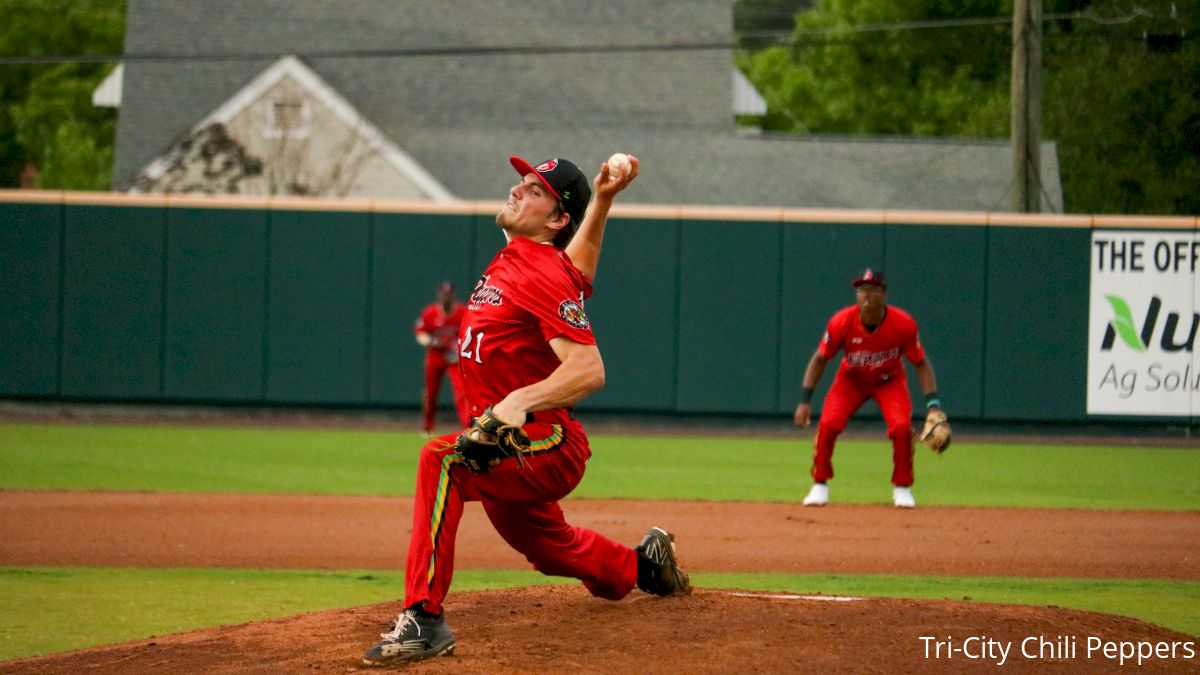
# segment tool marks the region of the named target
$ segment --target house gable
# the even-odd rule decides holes
[[[446,202],[456,198],[443,184],[375,126],[333,88],[294,55],[279,58],[198,123],[168,151],[147,165],[130,184],[131,192],[198,191],[228,191],[231,184],[237,192],[401,197]],[[196,161],[195,155],[211,156],[213,147],[227,148],[231,143],[241,146],[248,161],[241,168],[243,174],[231,183],[228,175],[220,177],[216,184],[206,187],[200,176],[214,173],[210,170],[198,172],[188,166]]]
[[[96,88],[92,95],[92,102],[94,107],[102,107],[119,108],[121,104],[123,87],[124,63],[118,63],[114,68]]]

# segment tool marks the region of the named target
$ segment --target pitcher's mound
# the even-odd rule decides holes
[[[1121,672],[1137,665],[1137,657],[1119,661],[1121,643],[1175,644],[1175,657],[1142,659],[1142,672],[1194,672],[1200,665],[1194,653],[1195,638],[1127,618],[1073,610],[964,602],[844,598],[702,589],[689,596],[662,599],[637,593],[618,603],[591,598],[580,586],[563,586],[451,594],[446,616],[459,641],[456,654],[405,666],[412,673],[453,673],[567,672],[571,673],[898,672],[994,672],[1003,657],[1003,673],[1050,669],[1056,672]],[[338,673],[379,670],[361,665],[361,653],[393,625],[402,603],[394,603],[310,613],[274,620],[177,634],[129,643],[1,663],[4,673]],[[1108,659],[1100,648],[1088,654],[1089,637],[1115,644]]]

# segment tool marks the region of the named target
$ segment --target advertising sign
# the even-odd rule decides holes
[[[1196,350],[1200,320],[1200,236],[1193,232],[1094,231],[1092,237],[1090,287],[1087,414],[1185,417],[1200,414],[1200,378]]]

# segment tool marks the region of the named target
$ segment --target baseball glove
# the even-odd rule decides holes
[[[951,445],[951,430],[947,416],[939,407],[933,407],[928,412],[923,431],[917,439],[928,446],[936,453],[941,454]]]
[[[498,419],[489,406],[480,416],[474,419],[471,426],[458,436],[455,444],[456,454],[462,459],[462,463],[473,473],[484,473],[508,457],[516,457],[523,466],[522,453],[529,450],[530,440],[521,426],[507,424]]]

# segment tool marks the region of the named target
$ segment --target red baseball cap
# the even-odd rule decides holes
[[[852,286],[857,287],[866,284],[870,284],[879,286],[884,289],[887,286],[885,276],[883,273],[873,268],[866,268],[861,274],[852,281]]]
[[[562,205],[565,212],[570,216],[572,227],[578,227],[584,215],[591,196],[591,189],[587,178],[575,164],[565,159],[557,158],[547,160],[536,166],[516,156],[511,156],[509,162],[522,177],[532,172]]]

